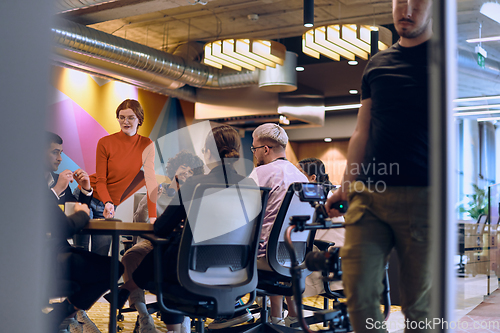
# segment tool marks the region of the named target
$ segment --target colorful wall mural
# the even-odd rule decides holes
[[[125,99],[129,98],[139,100],[145,112],[145,121],[138,131],[139,134],[150,138],[154,141],[160,137],[192,123],[194,111],[194,104],[166,96],[143,90],[127,84],[92,76],[84,73],[59,67],[53,67],[51,103],[48,108],[46,129],[60,135],[64,141],[63,147],[65,156],[60,167],[73,169],[76,165],[91,174],[95,172],[96,149],[98,140],[104,136],[118,132],[120,128],[115,113],[116,107]]]
[[[165,169],[168,159],[173,157],[182,150],[187,150],[203,158],[201,151],[211,124],[207,121],[198,121],[194,119],[194,103],[184,101],[144,90],[122,82],[110,80],[69,69],[55,66],[52,69],[50,102],[48,108],[46,130],[54,132],[63,138],[63,159],[58,172],[68,169],[73,171],[80,168],[92,175],[96,170],[96,148],[100,138],[121,130],[115,112],[118,105],[125,99],[137,99],[141,104],[145,113],[144,123],[138,130],[138,134],[148,137],[155,143],[155,170],[157,183],[169,182]],[[234,166],[241,175],[248,175],[253,168],[253,155],[250,150],[252,139],[251,131],[239,131],[242,136],[242,144],[239,161]],[[116,217],[128,221],[132,220],[134,195],[118,206]],[[287,145],[287,157],[293,164],[298,161],[292,145]],[[69,185],[74,190],[78,184],[74,182]],[[140,192],[146,192],[144,187]]]
[[[116,108],[122,101],[129,98],[139,100],[145,112],[145,121],[138,131],[139,134],[151,138],[156,144],[157,151],[155,163],[155,170],[158,182],[165,181],[165,165],[168,159],[182,149],[194,150],[191,137],[187,131],[176,131],[192,124],[194,117],[194,104],[144,90],[118,81],[108,80],[77,71],[59,67],[53,67],[51,82],[51,99],[48,108],[46,130],[56,133],[63,138],[63,160],[57,172],[67,169],[74,170],[81,168],[92,174],[96,172],[96,149],[99,139],[107,135],[121,131],[115,114]],[[167,140],[163,139],[158,143],[159,138],[165,137],[170,133]],[[70,186],[74,189],[77,183],[73,182]]]

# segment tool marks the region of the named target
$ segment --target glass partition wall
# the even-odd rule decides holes
[[[497,229],[498,223],[499,185],[493,185],[499,182],[500,134],[499,128],[500,112],[500,43],[498,42],[500,34],[500,22],[496,21],[494,15],[500,15],[500,5],[489,1],[458,0],[456,4],[456,20],[457,32],[456,37],[457,95],[454,101],[452,121],[455,131],[456,167],[448,170],[454,175],[457,188],[455,193],[449,193],[456,198],[454,218],[458,244],[454,261],[455,281],[456,285],[455,300],[456,304],[455,319],[459,320],[475,309],[480,309],[479,305],[498,289],[498,238]]]

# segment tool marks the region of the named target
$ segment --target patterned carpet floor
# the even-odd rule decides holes
[[[87,313],[88,315],[102,332],[108,332],[109,320],[109,304],[104,299],[100,299]],[[124,320],[117,323],[120,329],[119,333],[132,333],[134,329],[137,316],[137,312],[132,312],[128,313],[123,313]],[[304,298],[304,304],[318,308],[323,308],[323,297],[319,296]],[[165,325],[160,319],[153,315],[158,332],[167,332]],[[311,325],[311,329],[317,330],[321,329],[323,325],[320,324],[316,325]],[[399,306],[391,306],[391,313],[397,311],[401,310]],[[148,302],[154,302],[154,295],[147,295]],[[332,301],[330,301],[330,309],[332,306]],[[211,321],[209,318],[207,324]]]

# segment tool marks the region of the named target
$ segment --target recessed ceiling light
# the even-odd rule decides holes
[[[348,91],[350,92],[349,93],[354,95],[357,94],[358,94],[358,90],[352,89]]]
[[[324,142],[332,142],[332,138],[324,138]]]
[[[297,72],[301,72],[305,70],[305,68],[301,66],[297,66],[295,69]]]
[[[358,61],[354,60],[350,60],[352,61],[348,61],[348,64],[352,66],[358,65]]]

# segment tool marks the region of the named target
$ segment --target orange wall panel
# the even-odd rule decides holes
[[[297,160],[314,157],[322,160],[325,165],[326,171],[328,173],[330,180],[333,184],[340,184],[345,167],[347,155],[348,140],[340,140],[328,143],[321,141],[293,142],[291,145],[297,157]]]

